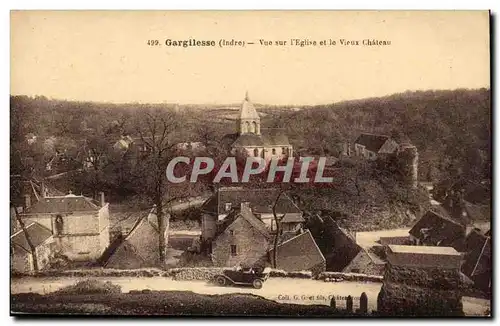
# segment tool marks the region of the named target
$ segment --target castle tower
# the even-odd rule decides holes
[[[418,152],[417,148],[413,145],[409,143],[403,143],[400,147],[399,154],[400,158],[403,168],[403,170],[407,178],[408,183],[413,187],[411,188],[416,188],[418,184]]]
[[[260,118],[252,103],[249,101],[248,91],[242,104],[239,117],[237,120],[237,130],[240,135],[247,134],[254,134],[261,135],[260,128]]]

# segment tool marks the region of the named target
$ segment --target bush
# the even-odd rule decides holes
[[[91,280],[86,280],[77,282],[76,284],[64,287],[55,292],[57,294],[117,294],[121,293],[121,287],[108,281],[104,282],[99,280],[93,280],[89,279]]]

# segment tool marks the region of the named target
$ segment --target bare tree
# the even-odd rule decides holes
[[[285,191],[285,189],[281,188],[274,202],[272,209],[274,220],[276,227],[276,233],[274,237],[273,248],[273,263],[272,261],[273,268],[277,268],[277,249],[281,232],[281,222],[285,215],[285,213],[278,217],[277,211],[276,211],[278,203],[281,197]]]
[[[136,177],[143,195],[148,203],[155,206],[158,223],[159,239],[158,243],[159,255],[159,260],[163,264],[166,258],[166,245],[165,232],[166,228],[165,217],[165,208],[170,207],[173,201],[189,196],[193,187],[197,184],[186,182],[175,184],[168,182],[166,176],[166,169],[171,159],[176,156],[177,151],[176,144],[176,136],[182,125],[175,113],[159,109],[154,109],[148,111],[140,116],[136,123],[136,130],[140,138],[142,144],[142,148],[147,150],[143,154],[136,167],[137,172]]]
[[[16,220],[17,220],[25,236],[32,255],[33,261],[33,267],[35,271],[38,271],[38,262],[37,258],[36,247],[34,246],[30,236],[27,230],[24,222],[20,216],[16,206],[11,202],[10,204],[12,208],[13,207],[15,214]]]

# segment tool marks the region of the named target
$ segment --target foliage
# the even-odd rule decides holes
[[[121,293],[121,287],[108,281],[104,282],[99,280],[93,279],[88,280],[80,281],[73,285],[67,286],[62,288],[55,292],[57,294],[69,294],[73,295],[84,294],[117,294]]]

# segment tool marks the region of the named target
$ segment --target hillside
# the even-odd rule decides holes
[[[284,113],[279,116],[271,116],[263,123],[285,127],[291,140],[296,148],[303,147],[311,151],[330,153],[336,156],[341,150],[341,144],[347,142],[352,144],[361,131],[391,135],[398,139],[409,138],[419,151],[419,176],[421,180],[437,180],[449,178],[461,173],[475,179],[490,178],[491,146],[491,109],[489,89],[469,90],[460,89],[451,91],[419,91],[402,93],[380,98],[373,98],[312,107],[308,109],[295,112]]]
[[[255,104],[262,117],[262,127],[284,127],[296,152],[303,150],[307,153],[333,155],[340,155],[343,143],[353,143],[360,132],[384,133],[399,140],[406,138],[417,146],[419,153],[419,179],[428,181],[454,180],[459,174],[473,181],[491,179],[491,118],[489,89],[467,90],[459,89],[451,91],[419,91],[311,107],[290,107]],[[43,97],[11,96],[11,174],[24,173],[28,170],[32,173],[59,173],[64,171],[43,171],[47,163],[59,153],[64,153],[72,163],[81,165],[82,155],[95,144],[101,152],[110,150],[110,146],[124,134],[136,135],[137,129],[135,122],[150,108],[173,111],[175,118],[181,127],[173,135],[173,142],[200,141],[217,145],[223,135],[234,132],[238,110],[237,105],[227,105],[117,104],[53,100]],[[400,204],[403,192],[393,187],[394,181],[388,176],[379,176],[370,172],[360,192],[351,190],[353,182],[344,178],[334,192],[326,195],[339,200],[330,200],[321,204],[322,196],[309,195],[302,191],[302,196],[314,199],[319,203],[306,208],[313,210],[326,209],[354,216],[360,216],[359,206],[364,207],[363,212],[373,211],[373,216],[381,216],[375,211],[390,204],[393,209]],[[121,195],[138,193],[136,185],[128,179],[115,174],[124,169],[112,160],[102,171],[103,175],[96,179],[83,175],[79,178],[85,187],[104,189],[107,193]],[[421,194],[416,194],[415,200],[402,205],[401,210],[420,211]],[[353,166],[348,172],[339,175],[351,175],[351,181],[360,170]],[[27,145],[27,140],[35,134],[36,138],[35,144]],[[80,193],[82,184],[75,184],[72,188]],[[411,218],[398,214],[406,221]],[[91,185],[84,184],[89,180],[93,180]],[[395,194],[390,194],[391,189],[397,190]],[[363,223],[359,218],[355,224]],[[363,225],[352,226],[357,229]]]

